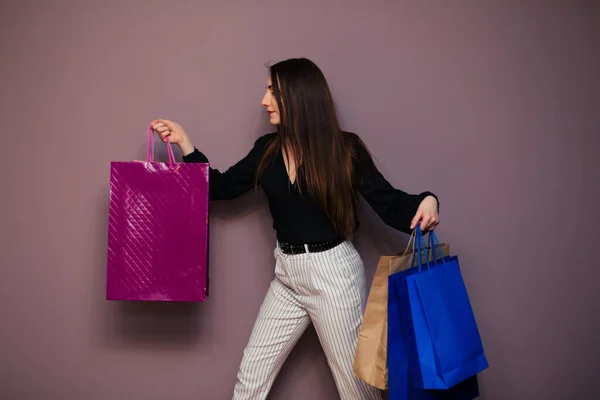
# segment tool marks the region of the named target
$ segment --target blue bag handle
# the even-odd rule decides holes
[[[434,265],[437,262],[438,258],[436,248],[439,252],[439,258],[442,262],[442,264],[445,264],[445,260],[441,249],[441,246],[434,231],[433,230],[429,232],[428,245],[433,254]]]
[[[413,250],[413,254],[411,262],[411,269],[414,265],[414,261],[416,256],[418,255],[417,264],[418,271],[421,272],[423,268],[421,257],[421,250],[424,250],[424,240],[422,230],[418,224],[415,230],[415,241]],[[430,270],[431,266],[429,262],[429,254],[428,251],[425,255],[425,264],[427,265],[427,269]]]
[[[415,261],[416,254],[420,254],[420,245],[421,233],[417,226],[414,232],[413,254],[412,257],[411,262],[410,264],[411,268],[415,267],[414,261]],[[417,261],[417,265],[420,271],[420,268],[421,263],[420,256]]]

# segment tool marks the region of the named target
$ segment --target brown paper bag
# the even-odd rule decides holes
[[[387,313],[388,295],[388,275],[410,268],[414,250],[409,249],[414,237],[414,230],[406,249],[402,255],[384,256],[380,258],[368,297],[363,320],[360,328],[354,363],[354,374],[369,384],[383,390],[387,389],[388,376],[387,363],[387,349],[388,317]],[[441,242],[440,246],[443,258],[449,255],[449,245]],[[426,247],[420,253],[422,263],[426,263],[425,256],[430,248]],[[428,260],[433,261],[434,255],[432,251]]]

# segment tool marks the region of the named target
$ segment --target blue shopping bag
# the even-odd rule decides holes
[[[415,337],[410,316],[410,306],[408,302],[408,291],[397,287],[406,283],[406,279],[402,279],[398,276],[390,277],[388,314],[389,312],[388,329],[388,400],[472,400],[479,397],[479,390],[477,374],[446,390],[430,390],[424,389],[414,383],[421,380],[421,375],[418,368],[418,357],[416,349]],[[406,294],[404,298],[401,293]]]
[[[417,266],[394,277],[402,282],[394,286],[404,300],[404,307],[411,307],[403,311],[403,319],[410,319],[408,326],[405,321],[404,335],[410,342],[416,344],[416,355],[413,353],[411,368],[415,385],[424,389],[448,389],[487,368],[488,364],[466,288],[461,274],[457,256],[434,258],[434,262],[429,262],[429,257],[425,257],[425,263],[421,263],[421,257],[417,257]],[[435,251],[439,246],[435,232],[429,233],[431,251]],[[415,241],[419,253],[422,245],[423,236],[418,226]]]
[[[451,387],[444,390],[428,390],[423,388],[417,341],[417,332],[413,321],[409,291],[410,278],[422,272],[421,257],[423,253],[422,242],[422,234],[417,232],[413,254],[413,259],[411,265],[414,265],[415,253],[418,257],[417,266],[401,272],[390,275],[388,279],[389,286],[388,297],[388,378],[389,400],[472,400],[479,396],[477,376],[474,375]],[[425,260],[430,257],[426,253]]]
[[[457,256],[435,258],[431,265],[426,257],[427,270],[413,275],[409,280],[408,286],[423,385],[427,389],[447,389],[488,368],[489,366],[465,284],[462,277]],[[439,245],[434,231],[428,233],[433,252]]]

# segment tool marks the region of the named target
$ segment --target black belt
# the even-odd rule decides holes
[[[309,244],[307,245],[309,253],[323,252],[334,248],[343,242],[343,240],[339,239],[338,240],[334,240],[317,243]],[[283,253],[291,255],[296,254],[302,254],[306,252],[306,248],[305,245],[292,244],[279,242],[279,247]]]

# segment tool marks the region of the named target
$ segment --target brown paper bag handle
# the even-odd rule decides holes
[[[408,255],[407,254],[407,253],[412,242],[413,242],[415,235],[415,233],[416,229],[414,229],[411,234],[408,242],[404,252],[403,252],[402,256]]]
[[[412,245],[413,254],[415,253],[415,249],[416,241],[413,243],[415,237],[416,227],[411,233],[409,240],[405,249],[402,255],[402,257],[407,255],[407,253],[412,243],[413,247]],[[441,243],[440,245],[438,241],[437,247],[439,248],[440,255],[442,254],[441,251]],[[434,256],[434,260],[435,260],[436,252],[433,248],[434,244],[431,249],[433,252]],[[411,261],[411,268],[414,267],[413,263],[414,259],[412,263]],[[421,257],[421,254],[419,254],[418,257]]]

